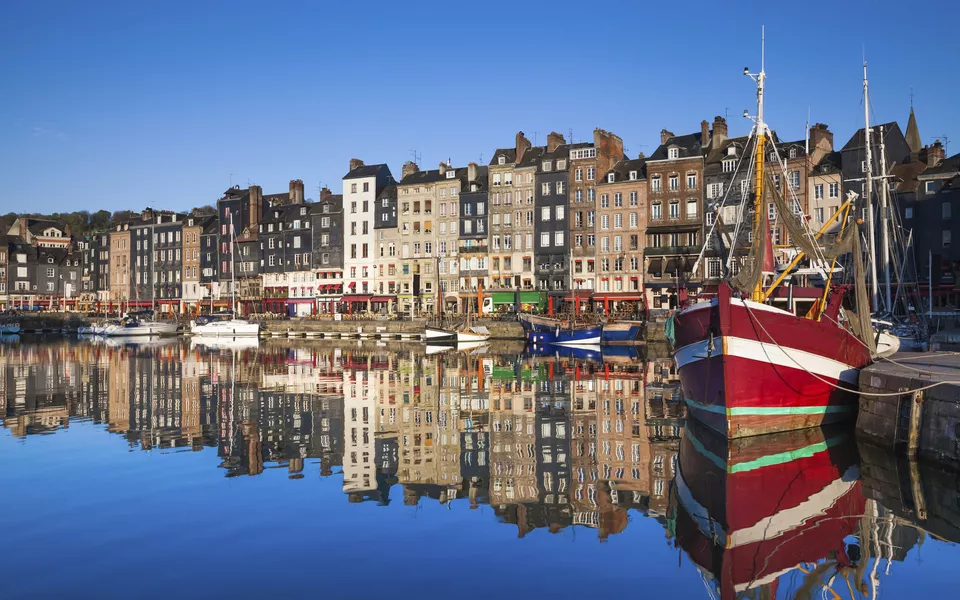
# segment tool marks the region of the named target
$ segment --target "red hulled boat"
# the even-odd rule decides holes
[[[856,387],[859,369],[872,362],[871,352],[861,340],[846,328],[837,324],[840,307],[844,293],[842,289],[833,290],[820,320],[808,319],[770,305],[742,299],[726,284],[719,286],[718,298],[683,309],[675,318],[675,358],[684,395],[691,416],[721,434],[731,438],[812,427],[854,418],[857,410]]]
[[[727,189],[741,189],[739,219],[747,221],[747,206],[752,205],[752,239],[737,240],[739,225],[728,244],[731,255],[727,265],[737,264],[737,245],[750,247],[739,271],[718,286],[717,298],[687,307],[674,316],[674,349],[682,387],[691,416],[724,436],[732,438],[806,428],[854,418],[857,410],[856,387],[859,369],[871,363],[877,350],[867,296],[853,192],[816,234],[808,229],[795,195],[788,201],[778,190],[788,176],[775,144],[775,136],[763,121],[764,70],[755,75],[746,72],[757,83],[758,109],[750,139],[754,142],[747,173],[739,187],[734,180]],[[768,217],[772,213],[780,215],[779,226],[784,227],[796,249],[791,262],[781,272],[775,267]],[[768,155],[772,163],[783,169],[781,181],[764,172]],[[780,287],[788,298],[785,309],[773,304]],[[836,274],[854,277],[853,285],[837,285],[834,280]],[[886,353],[896,350],[892,336],[883,336]],[[824,247],[819,240],[828,233],[836,239]],[[717,219],[706,237],[720,235]],[[809,259],[811,268],[796,270],[803,259]],[[801,306],[789,298],[810,298]],[[846,291],[855,291],[844,309]],[[730,199],[729,190],[717,211]]]

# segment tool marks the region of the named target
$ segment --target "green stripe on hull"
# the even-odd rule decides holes
[[[806,406],[784,407],[737,407],[728,409],[722,405],[705,405],[688,398],[684,399],[691,408],[730,416],[757,415],[768,415],[784,416],[822,414],[841,413],[856,410],[856,405],[828,406]]]

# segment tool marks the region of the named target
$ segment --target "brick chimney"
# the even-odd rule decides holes
[[[710,143],[710,123],[706,120],[701,121],[701,148],[707,148]]]
[[[809,141],[811,155],[823,141],[826,145],[825,152],[833,152],[833,133],[828,129],[828,125],[821,123],[817,123],[811,127],[809,133]]]
[[[475,182],[477,177],[477,164],[474,162],[470,162],[468,165],[468,175],[467,179],[469,183]]]
[[[304,201],[304,184],[302,180],[298,179],[289,181],[289,204],[302,204]]]
[[[72,237],[72,230],[69,224],[64,225],[64,231],[65,237],[70,238]]]
[[[401,180],[406,177],[415,173],[419,173],[419,166],[414,162],[410,161],[406,161],[402,167],[401,176]]]
[[[674,137],[674,134],[668,130],[662,129],[660,133],[660,143],[665,144],[670,138]]]
[[[927,150],[926,154],[927,160],[926,160],[928,167],[933,167],[938,165],[945,159],[945,152],[941,142],[937,140],[925,150]]]
[[[441,161],[439,164],[439,174],[444,176],[446,172],[448,167],[446,163]]]
[[[612,133],[598,128],[594,130],[594,138],[593,142],[597,157],[597,169],[598,173],[606,173],[611,170],[616,163],[624,158],[623,143],[620,137]]]
[[[555,132],[550,132],[547,137],[547,151],[552,152],[562,145],[566,143],[565,139],[562,134]]]
[[[365,166],[363,161],[357,158],[352,158],[350,161],[350,171],[352,171],[360,167]]]
[[[713,147],[719,147],[728,137],[728,127],[725,118],[720,116],[716,116],[713,123],[711,143]]]
[[[18,219],[19,231],[19,236],[24,242],[28,242],[27,235],[28,231],[27,224],[27,217],[21,217]]]
[[[516,156],[515,163],[519,164],[527,150],[528,150],[532,147],[531,142],[527,139],[522,131],[519,131],[516,135],[515,142]]]
[[[645,159],[645,154],[644,152],[640,152],[637,158],[640,159]]]
[[[320,201],[323,201],[329,198],[332,194],[331,190],[327,187],[322,187],[320,191]]]
[[[251,229],[255,229],[262,218],[262,187],[255,185],[251,185],[248,190],[249,194],[249,225]],[[246,224],[240,223],[234,225],[241,231]]]

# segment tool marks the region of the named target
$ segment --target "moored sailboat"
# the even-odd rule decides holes
[[[811,427],[854,418],[857,408],[856,384],[859,370],[877,357],[877,339],[871,326],[858,225],[852,209],[857,196],[852,192],[834,216],[814,235],[799,218],[797,210],[782,197],[764,165],[768,151],[777,156],[772,134],[763,119],[765,73],[762,67],[758,74],[747,73],[757,84],[758,107],[753,130],[753,241],[750,254],[738,273],[720,284],[716,298],[684,308],[674,318],[674,347],[682,388],[691,416],[721,434],[731,438]],[[772,304],[774,293],[781,284],[790,285],[791,292],[802,288],[787,279],[804,258],[820,271],[825,285],[808,290],[814,301],[806,311],[785,310]],[[774,267],[765,199],[775,207],[798,250],[793,259],[779,274]],[[835,223],[840,227],[834,243],[822,247],[819,241]],[[852,286],[835,282],[838,272],[855,277]],[[883,338],[885,352],[896,351],[896,342],[890,335]],[[839,264],[850,254],[847,270]]]

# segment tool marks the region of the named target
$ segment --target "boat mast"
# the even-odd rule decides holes
[[[874,313],[878,311],[879,296],[876,257],[875,223],[874,222],[872,193],[873,189],[873,171],[871,141],[871,132],[869,118],[869,99],[867,73],[867,64],[864,59],[863,66],[863,82],[865,127],[864,131],[866,176],[864,201],[867,214],[866,218],[868,231],[868,249],[871,274],[871,285],[872,307]]]
[[[761,235],[767,236],[767,232],[761,230],[763,222],[762,215],[762,202],[764,187],[764,159],[766,136],[766,127],[763,120],[764,91],[765,75],[764,67],[765,51],[764,45],[765,39],[764,29],[762,26],[761,35],[761,68],[759,73],[751,74],[748,68],[744,68],[744,74],[753,79],[757,85],[757,114],[755,118],[757,136],[755,153],[755,185],[754,208],[754,221],[753,228],[755,237]],[[756,302],[761,302],[764,298],[762,277],[751,293],[751,299]]]
[[[890,274],[891,264],[889,233],[889,181],[886,171],[884,132],[883,125],[879,127],[880,144],[880,162],[882,178],[881,183],[880,208],[881,228],[881,259],[883,264],[885,293],[885,306],[892,316],[894,309],[891,297],[891,279]]]

